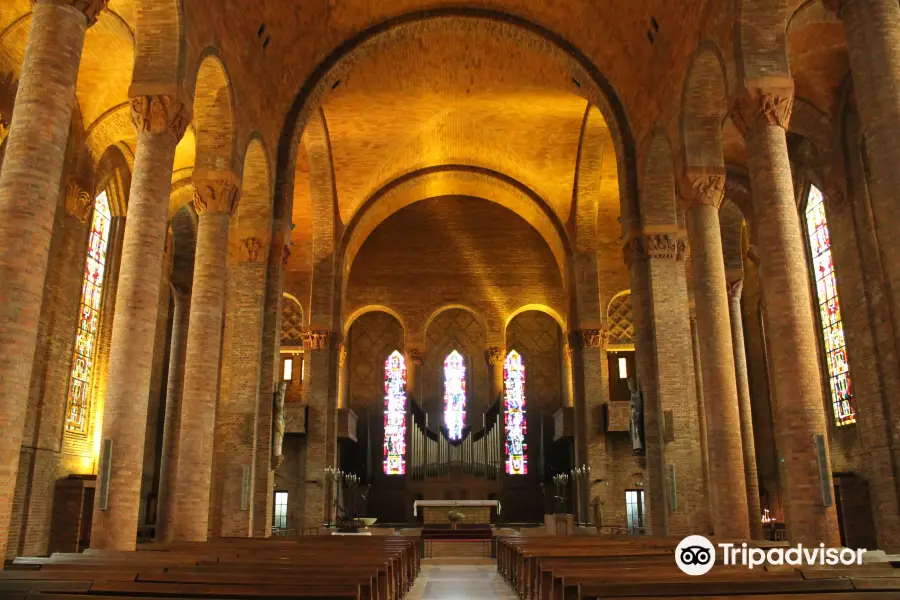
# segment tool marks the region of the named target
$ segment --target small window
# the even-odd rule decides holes
[[[618,365],[619,379],[627,379],[628,375],[627,364],[627,359],[624,357],[620,357],[618,360]]]
[[[643,533],[644,521],[644,505],[643,490],[626,490],[626,525],[630,535],[638,535]]]
[[[276,491],[274,494],[274,504],[273,525],[274,529],[279,530],[287,529],[287,514],[288,492]]]
[[[301,375],[300,380],[301,382],[305,381],[305,357],[301,357],[300,359],[301,365]]]
[[[293,358],[288,358],[283,361],[283,380],[288,382],[292,380],[293,364]]]

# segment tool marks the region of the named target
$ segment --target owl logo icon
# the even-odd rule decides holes
[[[697,576],[703,575],[710,571],[715,562],[715,549],[713,545],[707,538],[697,535],[685,537],[675,549],[675,557],[676,563],[682,572],[688,575]]]

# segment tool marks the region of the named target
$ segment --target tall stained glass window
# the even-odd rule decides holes
[[[855,404],[848,360],[837,286],[834,272],[829,233],[825,211],[823,195],[815,186],[810,186],[806,210],[806,220],[820,315],[820,319],[828,373],[834,417],[838,426],[848,425],[856,422]]]
[[[527,474],[527,447],[525,439],[526,429],[525,400],[525,370],[522,358],[514,349],[507,355],[504,366],[505,398],[506,452],[506,473],[510,475],[522,475]]]
[[[67,398],[66,427],[68,431],[85,432],[88,394],[92,372],[102,299],[111,217],[108,198],[106,192],[102,192],[95,200],[85,267],[78,325],[72,368]]]
[[[447,357],[444,362],[444,385],[445,421],[450,440],[459,440],[462,436],[462,432],[465,422],[466,398],[466,368],[464,358],[458,351],[454,350]]]
[[[406,422],[406,385],[407,375],[405,359],[399,351],[395,351],[385,360],[385,401],[384,424],[384,473],[388,475],[405,475],[405,458],[406,448],[405,444]]]

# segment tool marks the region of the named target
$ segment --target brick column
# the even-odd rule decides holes
[[[490,406],[499,398],[501,398],[501,404],[504,387],[503,370],[505,359],[505,349],[498,347],[490,347],[486,349],[484,354],[488,369],[488,377],[489,393],[488,402]]]
[[[305,357],[308,361],[307,374],[308,387],[306,393],[308,412],[306,443],[306,481],[303,485],[305,502],[302,528],[319,527],[328,519],[328,515],[332,513],[333,482],[325,478],[324,468],[334,467],[336,448],[336,405],[332,383],[336,358],[336,336],[331,330],[314,330],[304,334]]]
[[[158,301],[167,231],[167,215],[175,148],[190,121],[189,108],[173,96],[142,96],[132,99],[132,118],[139,133],[122,249],[109,358],[102,438],[112,442],[110,479],[104,483],[104,467],[101,463],[97,500],[95,504],[91,544],[93,548],[113,550],[135,550],[142,462],[155,337],[159,305]],[[108,508],[103,511],[101,488],[108,483]]]
[[[633,234],[625,247],[626,262],[629,266],[635,317],[635,336],[640,388],[644,396],[644,425],[649,485],[648,520],[653,536],[686,535],[708,530],[709,518],[699,440],[698,411],[693,378],[685,375],[693,372],[687,288],[683,263],[685,246],[677,231]],[[664,428],[667,412],[673,425],[671,431]],[[673,497],[671,474],[674,466],[675,477]]]
[[[581,373],[576,371],[579,378],[584,381],[584,409],[582,413],[576,412],[576,419],[584,421],[581,427],[576,427],[576,435],[582,438],[577,446],[581,448],[581,456],[578,460],[578,464],[584,464],[590,467],[590,478],[584,483],[579,505],[582,509],[581,523],[592,524],[594,514],[593,503],[595,499],[593,481],[597,479],[608,480],[608,464],[609,456],[606,433],[604,429],[604,407],[609,401],[609,370],[607,352],[609,332],[605,326],[599,329],[583,329],[575,335],[570,336],[569,344],[579,344],[581,353]],[[605,485],[598,487],[600,493],[609,488]]]
[[[562,358],[562,385],[563,407],[574,408],[573,377],[573,354],[572,349],[568,342],[564,342]]]
[[[691,261],[705,412],[709,453],[709,477],[711,488],[713,523],[716,536],[726,538],[749,538],[749,520],[741,438],[741,423],[738,402],[720,225],[718,212],[724,197],[724,174],[689,174],[683,195],[691,248]]]
[[[36,347],[39,318],[51,238],[75,96],[75,87],[86,30],[107,3],[101,0],[90,2],[53,2],[42,0],[34,4],[29,35],[0,175],[0,235],[5,242],[0,250],[0,279],[3,283],[3,302],[0,311],[0,470],[0,557],[5,553],[32,367],[31,358]]]
[[[225,346],[230,353],[222,359],[228,363],[228,381],[221,384],[224,392],[219,399],[216,423],[215,465],[217,478],[215,492],[221,496],[213,505],[220,509],[218,528],[220,535],[234,537],[251,537],[253,533],[253,516],[252,504],[256,462],[260,378],[261,370],[263,321],[269,243],[254,237],[240,239],[239,257],[231,265],[229,272],[229,290],[227,306],[226,333],[231,339]]]
[[[348,409],[350,404],[350,380],[347,341],[345,340],[340,346],[338,352],[338,410]],[[411,361],[407,360],[407,370],[408,382],[413,372],[414,366]]]
[[[424,360],[424,353],[422,349],[418,347],[412,347],[407,352],[407,396],[414,398],[421,406],[422,400],[421,371]]]
[[[692,345],[694,365],[694,376],[698,410],[698,421],[700,440],[701,459],[706,491],[710,489],[709,457],[708,448],[708,433],[702,383],[702,373],[700,356],[699,351],[699,342],[696,316],[690,316],[691,327]],[[711,502],[707,497],[707,505]]]
[[[191,301],[191,295],[173,288],[173,309],[169,367],[166,397],[165,419],[163,432],[158,499],[156,537],[157,541],[168,542],[172,540],[171,522],[176,460],[181,424],[181,410],[189,318]]]
[[[214,437],[217,404],[223,316],[227,275],[228,239],[230,217],[237,203],[238,189],[230,173],[199,180],[195,174],[193,206],[199,217],[184,374],[183,395],[176,467],[172,521],[173,541],[206,541],[208,533]]]
[[[737,386],[741,428],[750,534],[753,539],[763,539],[758,475],[753,426],[750,391],[744,340],[741,298],[743,279],[737,279],[728,284],[731,330],[733,345],[733,352]]]
[[[796,204],[786,140],[786,131],[793,99],[793,81],[786,79],[767,81],[767,88],[750,84],[737,98],[731,117],[746,139],[760,254],[760,278],[765,294],[767,330],[774,333],[777,342],[769,345],[769,364],[776,402],[774,420],[779,458],[783,460],[785,518],[788,536],[793,543],[839,545],[839,534],[834,506],[825,508],[820,485],[830,486],[831,465],[827,451],[822,470],[829,475],[829,481],[821,483],[814,435],[824,435],[827,450],[828,435],[812,305],[809,274],[801,225]]]

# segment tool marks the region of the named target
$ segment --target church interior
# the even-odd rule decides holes
[[[743,596],[851,599],[848,590],[887,599],[900,590],[900,347],[900,255],[886,241],[900,226],[900,12],[897,0],[634,0],[627,2],[508,0],[360,0],[185,2],[169,0],[4,0],[0,5],[0,520],[0,592],[32,597],[194,597],[451,598],[439,590],[455,586],[471,598],[555,598],[557,573],[566,598],[654,597],[680,576],[672,557],[677,541],[692,534],[768,548],[796,545],[867,550],[880,576],[858,583],[860,574],[772,581],[740,573]]]

